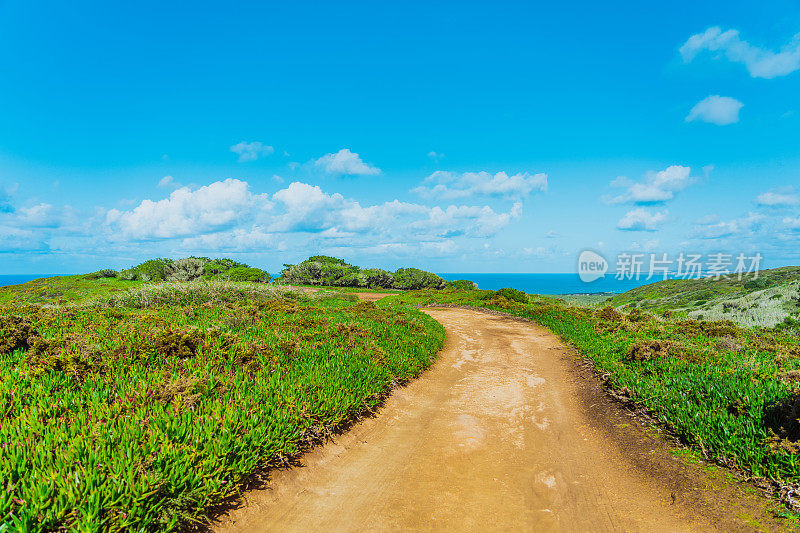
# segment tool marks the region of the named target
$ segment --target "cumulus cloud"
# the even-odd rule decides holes
[[[232,230],[184,238],[180,244],[180,248],[194,252],[243,252],[262,249],[273,246],[275,242],[275,235],[259,224],[250,227],[236,228]]]
[[[719,27],[709,27],[705,32],[693,35],[679,49],[684,62],[690,62],[699,54],[705,51],[716,53],[716,57],[725,57],[730,61],[744,64],[752,77],[769,79],[790,74],[800,68],[800,33],[795,36],[777,52],[755,46],[740,38],[738,30],[730,30],[724,31]]]
[[[41,203],[36,205],[28,207],[23,207],[17,210],[15,214],[15,222],[20,225],[25,227],[40,228],[53,228],[62,225],[69,214],[70,209],[68,207],[59,209],[49,204]]]
[[[756,203],[761,206],[770,207],[781,207],[797,205],[800,201],[800,199],[794,192],[794,188],[790,186],[788,187],[782,188],[764,192],[758,195],[756,199]]]
[[[445,157],[445,154],[441,153],[438,153],[434,151],[430,151],[427,155],[428,155],[428,157],[436,161],[437,161]]]
[[[628,212],[617,222],[617,229],[628,231],[655,231],[667,218],[668,211],[652,213],[643,208],[638,208]]]
[[[488,196],[512,198],[523,198],[528,196],[533,192],[543,192],[547,190],[547,175],[543,173],[531,174],[526,172],[514,174],[510,176],[505,172],[499,172],[493,175],[487,172],[469,172],[460,174],[444,171],[437,171],[426,178],[424,182],[432,185],[422,185],[411,190],[424,198],[456,199],[477,196]]]
[[[730,97],[725,97],[717,95],[710,95],[696,104],[690,111],[686,118],[686,122],[701,121],[719,125],[727,125],[735,123],[739,121],[739,112],[743,105],[740,101]]]
[[[721,220],[717,215],[709,215],[699,220],[695,223],[694,236],[703,239],[718,239],[748,233],[758,229],[766,218],[763,215],[750,212],[747,216],[727,221]]]
[[[611,187],[627,189],[623,194],[611,197],[607,196],[603,198],[609,204],[621,204],[628,203],[642,205],[660,204],[674,198],[675,193],[682,190],[695,181],[691,174],[691,167],[672,165],[661,171],[647,173],[644,180],[640,182],[635,182],[623,176],[617,178],[610,183]]]
[[[30,230],[12,226],[0,225],[0,252],[10,252],[39,251],[47,249],[47,245],[43,236],[39,233]]]
[[[270,155],[274,152],[274,148],[257,141],[251,142],[242,141],[230,147],[230,150],[238,155],[238,162],[247,162],[256,160],[262,157]]]
[[[785,217],[782,221],[784,225],[789,229],[794,230],[800,230],[800,216],[795,218],[789,217]]]
[[[359,155],[345,148],[335,153],[327,154],[314,161],[314,166],[329,174],[344,175],[376,175],[381,173],[381,169],[369,165],[362,160]]]
[[[224,229],[232,225],[242,216],[256,207],[267,210],[270,204],[263,197],[251,194],[248,183],[231,178],[192,190],[186,186],[172,192],[168,198],[159,201],[145,200],[131,211],[109,210],[106,216],[106,223],[132,239],[165,239]]]
[[[309,250],[385,251],[399,257],[442,256],[477,247],[504,229],[522,215],[522,204],[518,200],[505,211],[485,205],[466,205],[449,202],[432,206],[396,200],[366,205],[338,193],[326,191],[316,185],[295,181],[271,194],[256,194],[245,181],[228,179],[203,186],[181,187],[160,198],[148,199],[126,207],[77,214],[69,207],[43,203],[31,204],[0,216],[0,251],[25,251],[56,250],[94,254],[99,253],[106,257],[128,257],[147,240],[149,254],[166,256],[221,253],[238,254],[266,253],[290,249],[301,255]]]
[[[430,207],[396,200],[369,206],[364,206],[337,193],[327,194],[319,187],[297,181],[273,195],[272,199],[281,210],[270,229],[277,232],[308,232],[340,237],[367,234],[389,236],[393,238],[418,239],[492,235],[520,216],[522,207],[520,203],[515,203],[508,213],[496,212],[489,206],[464,206]]]
[[[159,188],[167,188],[171,187],[175,185],[174,177],[170,175],[166,175],[168,176],[165,176],[159,180],[158,185]]]

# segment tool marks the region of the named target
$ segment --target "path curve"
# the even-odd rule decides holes
[[[214,527],[219,532],[300,531],[686,531],[776,529],[781,525],[769,517],[768,502],[721,476],[710,476],[702,466],[688,464],[672,456],[663,440],[652,436],[609,400],[552,333],[536,325],[465,309],[434,309],[425,311],[445,326],[448,339],[435,364],[419,379],[393,393],[376,417],[364,420],[349,431],[302,457],[303,466],[274,472],[267,488],[247,493],[244,505],[221,518]]]

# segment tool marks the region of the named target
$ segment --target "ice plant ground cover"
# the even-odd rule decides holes
[[[70,529],[173,530],[203,519],[210,508],[235,492],[251,472],[283,462],[316,438],[346,424],[378,403],[394,384],[415,376],[431,362],[444,341],[443,327],[415,308],[428,305],[459,305],[510,313],[545,325],[594,362],[620,396],[649,411],[700,456],[781,485],[800,481],[800,344],[796,325],[797,269],[766,271],[762,280],[697,280],[660,282],[609,298],[595,297],[554,298],[528,295],[515,289],[476,290],[471,282],[453,282],[436,289],[396,291],[376,304],[361,302],[346,288],[315,287],[314,293],[276,284],[204,280],[154,283],[92,275],[51,278],[0,289],[0,487],[0,528],[29,530]],[[787,315],[779,324],[770,319],[773,306]],[[739,320],[711,320],[710,315]]]
[[[343,294],[320,293],[312,296],[256,284],[189,282],[121,289],[118,280],[66,277],[11,290],[0,318],[0,530],[172,530],[201,518],[209,508],[231,494],[256,468],[282,463],[314,439],[344,425],[377,404],[394,384],[415,376],[431,363],[445,336],[441,325],[420,312],[400,307],[384,309]],[[74,301],[88,298],[89,303],[75,306]]]

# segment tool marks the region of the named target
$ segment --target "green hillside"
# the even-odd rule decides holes
[[[738,279],[734,276],[729,279],[719,279],[707,278],[687,280],[666,280],[642,286],[612,297],[607,302],[616,307],[637,307],[659,313],[671,312],[692,318],[717,320],[728,319],[745,326],[770,326],[795,320],[800,311],[798,287],[800,283],[800,267],[792,266],[761,271],[757,278],[751,275]]]

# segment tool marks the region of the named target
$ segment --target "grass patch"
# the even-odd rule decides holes
[[[233,494],[250,473],[261,466],[280,464],[316,439],[344,425],[377,404],[395,383],[417,376],[430,362],[444,341],[444,328],[421,312],[397,307],[384,308],[328,293],[316,297],[280,292],[260,284],[258,290],[249,284],[165,284],[118,292],[120,280],[85,280],[69,277],[46,281],[47,287],[63,287],[75,297],[60,309],[33,305],[45,284],[7,291],[18,305],[0,309],[0,341],[0,376],[0,530],[173,530],[201,518],[210,507]],[[91,305],[69,306],[90,299]]]

